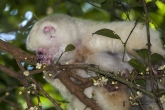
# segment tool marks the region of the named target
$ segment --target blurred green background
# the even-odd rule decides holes
[[[26,38],[28,35],[29,31],[35,22],[40,19],[48,15],[59,13],[64,13],[75,17],[94,20],[101,21],[135,20],[137,19],[144,23],[145,17],[143,10],[143,6],[140,0],[0,0],[0,39],[1,39],[12,44],[12,45],[27,51],[25,46]],[[7,102],[8,101],[21,106],[25,109],[26,107],[26,103],[23,95],[19,95],[19,92],[22,91],[21,84],[15,79],[0,71],[0,110],[18,110],[13,105]],[[158,29],[164,36],[165,30],[165,0],[147,0],[147,6],[149,13],[149,17],[151,22],[150,25],[153,29]],[[41,74],[37,75],[34,75],[34,78],[43,85],[44,89],[55,99],[62,104],[63,109],[67,109],[67,102],[65,102],[59,94],[57,90],[49,84],[43,79]],[[0,63],[9,68],[19,72],[20,71],[12,55],[0,50]],[[51,103],[48,99],[41,95],[41,100],[44,110],[55,110],[54,106]],[[35,95],[31,95],[35,104],[37,104],[37,101]],[[26,66],[27,69],[33,67],[29,65],[30,66]]]

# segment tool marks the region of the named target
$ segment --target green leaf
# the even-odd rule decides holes
[[[73,2],[72,2],[68,0],[69,1],[66,0],[65,5],[69,13],[76,16],[82,16],[83,14],[83,12],[81,6],[78,2],[78,1],[73,0],[75,1]]]
[[[92,34],[96,34],[108,37],[116,39],[120,39],[121,41],[121,38],[116,34],[115,33],[115,32],[109,29],[103,29],[99,30]]]
[[[146,80],[142,79],[138,79],[137,81],[136,79],[136,84],[138,84],[142,87],[146,87]]]
[[[138,50],[134,50],[138,53],[139,56],[145,60],[147,58],[148,54],[148,49],[142,49]]]
[[[139,60],[135,59],[132,59],[127,62],[135,69],[139,72],[145,72],[145,67]]]
[[[102,3],[106,1],[107,0],[82,0],[86,2],[97,3]]]
[[[107,0],[98,0],[98,3],[102,3],[106,1]]]
[[[165,95],[165,89],[158,89],[158,93],[161,95]]]
[[[160,54],[154,53],[151,55],[151,61],[152,63],[161,61],[165,60]]]
[[[107,0],[101,3],[101,5],[102,9],[107,10],[112,10],[113,8],[114,1],[112,0]]]
[[[94,64],[89,64],[89,65],[91,68],[96,67],[98,66]]]
[[[75,49],[74,45],[70,44],[68,45],[67,45],[64,52],[62,52],[60,56],[57,60],[56,62],[55,60],[55,64],[57,64],[61,58],[64,53],[70,51],[71,51]]]
[[[67,47],[65,48],[65,52],[71,51],[75,49],[75,46],[71,44],[67,45]]]

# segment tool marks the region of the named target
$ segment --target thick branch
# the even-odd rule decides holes
[[[66,86],[69,91],[77,97],[78,97],[78,99],[82,102],[88,107],[89,107],[93,110],[101,110],[100,108],[93,99],[88,98],[84,93],[84,89],[81,88],[81,85],[79,85],[73,82],[70,78],[71,73],[68,71],[65,71],[61,72],[58,76],[58,77],[62,83]]]
[[[35,56],[24,51],[16,47],[15,47],[8,43],[3,41],[0,39],[0,49],[11,54],[11,56],[12,54],[14,58],[18,61],[22,61],[27,62],[31,64],[34,64],[35,66],[36,62],[36,57]]]

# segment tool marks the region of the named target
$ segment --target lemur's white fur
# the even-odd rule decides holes
[[[126,69],[130,70],[133,68],[127,63],[122,61],[123,49],[124,51],[123,45],[120,40],[110,38],[99,35],[92,35],[92,33],[104,28],[110,29],[120,36],[124,43],[131,31],[135,24],[135,22],[130,21],[114,22],[110,23],[106,22],[97,22],[93,21],[74,18],[67,15],[59,14],[50,16],[46,17],[38,21],[33,27],[28,36],[26,44],[28,50],[35,51],[37,55],[39,55],[38,51],[44,53],[44,63],[50,64],[54,61],[58,59],[62,52],[64,52],[65,48],[68,44],[73,44],[76,48],[75,50],[68,52],[64,53],[64,54],[60,60],[60,64],[71,63],[89,63],[99,65],[100,68],[107,71],[112,71],[117,72],[118,70],[122,70]],[[126,110],[130,109],[129,98],[126,88],[123,88],[119,91],[112,92],[108,92],[105,88],[101,87],[90,87],[83,92],[90,98],[93,90],[95,93],[94,98],[100,107],[104,110]],[[147,45],[146,27],[140,23],[138,23],[131,35],[127,43],[126,49],[127,51],[126,56],[128,60],[133,57],[139,57],[133,49],[140,49],[147,48],[146,43]],[[86,106],[78,100],[75,96],[71,94],[65,86],[61,83],[59,79],[46,79],[59,90],[63,97],[68,99],[71,103],[70,104],[70,110],[74,110],[74,109],[78,108],[78,110],[83,110]],[[159,32],[150,29],[150,33],[151,37],[150,39],[152,44],[151,49],[152,53],[158,53],[165,57],[165,52],[162,48],[162,45],[159,36]],[[81,77],[88,77],[93,76],[81,71],[77,72],[82,72]],[[123,106],[123,101],[126,101],[124,108]]]

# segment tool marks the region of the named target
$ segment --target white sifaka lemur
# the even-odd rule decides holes
[[[101,29],[106,28],[114,31],[120,37],[123,42],[125,42],[136,22],[129,21],[113,22],[110,23],[106,22],[98,22],[89,20],[85,20],[72,17],[62,14],[56,14],[44,18],[36,22],[29,34],[26,43],[27,49],[31,51],[35,51],[37,59],[40,63],[44,63],[48,65],[53,64],[57,59],[62,64],[74,64],[78,63],[87,64],[92,64],[99,65],[99,68],[106,71],[112,71],[116,72],[119,70],[123,70],[127,69],[131,72],[132,68],[127,62],[123,62],[122,59],[124,47],[120,40],[106,37],[99,35],[93,33]],[[92,92],[95,92],[94,98],[102,110],[129,110],[131,106],[129,102],[129,95],[126,87],[120,88],[118,90],[110,92],[103,87],[93,87],[86,88],[84,92],[87,97],[91,98]],[[141,49],[146,48],[147,41],[146,26],[142,26],[142,24],[138,23],[127,42],[125,60],[129,61],[128,60],[134,57],[139,57],[133,49]],[[78,98],[71,94],[67,88],[63,85],[59,79],[53,79],[47,78],[47,81],[56,87],[60,92],[64,98],[70,100],[70,105],[69,110],[82,110],[86,107],[83,103],[78,100]],[[165,57],[165,52],[162,48],[160,37],[160,33],[151,29],[150,30],[151,35],[150,39],[152,44],[151,49],[152,53],[157,53]],[[65,51],[65,49],[68,44],[71,44],[75,46],[75,49],[73,51],[65,52],[59,60],[61,54]],[[78,74],[83,77],[89,77],[93,76],[82,71],[82,74]],[[126,105],[123,107],[122,101],[127,101]]]

